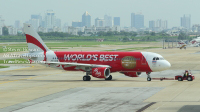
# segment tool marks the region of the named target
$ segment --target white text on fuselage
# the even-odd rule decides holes
[[[70,54],[66,55],[65,53],[64,58],[65,62],[66,60],[79,61],[91,61],[89,60],[98,61],[96,60],[103,61],[116,61],[116,58],[119,56],[117,55],[113,54],[115,55],[111,55],[105,54],[106,55],[102,54],[101,55],[95,54],[86,54],[88,55],[82,54]]]

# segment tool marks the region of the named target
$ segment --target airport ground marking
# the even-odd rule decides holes
[[[40,77],[48,76],[52,75],[56,75],[60,73],[60,72],[53,74],[49,74],[45,75],[32,77],[20,79],[16,80],[8,81],[0,83],[0,85],[3,84],[14,82],[26,80],[33,79]]]
[[[0,72],[5,72],[17,70],[25,69],[35,67],[33,66],[28,66],[30,67],[20,68],[11,70],[1,71]]]

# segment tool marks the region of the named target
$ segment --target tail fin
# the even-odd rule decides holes
[[[32,26],[29,24],[24,23],[24,32],[26,36],[26,40],[28,45],[28,48],[30,53],[35,52],[45,52],[49,50],[47,46],[46,46],[41,38],[38,34],[34,29],[33,26]]]

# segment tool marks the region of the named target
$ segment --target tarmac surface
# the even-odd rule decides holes
[[[151,73],[151,78],[158,78],[163,77],[172,78],[176,75],[181,75],[187,69],[191,70],[196,79],[193,81],[181,81],[181,82],[174,80],[153,80],[150,82],[146,82],[146,75],[144,72],[140,77],[132,78],[119,73],[112,73],[113,79],[112,81],[107,81],[95,78],[92,77],[91,81],[82,81],[82,77],[86,74],[82,72],[63,71],[36,64],[12,65],[11,69],[0,69],[0,112],[8,112],[12,111],[17,112],[42,112],[46,111],[51,112],[76,112],[80,111],[85,112],[112,112],[131,111],[142,112],[140,111],[149,112],[189,112],[187,111],[194,112],[200,111],[200,79],[199,48],[197,47],[193,47],[182,50],[176,48],[170,49],[149,49],[144,51],[146,51],[159,53],[167,60],[171,63],[172,67],[168,70],[160,72]],[[14,68],[18,66],[21,68]]]

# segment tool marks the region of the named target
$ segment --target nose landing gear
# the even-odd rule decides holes
[[[147,76],[147,81],[151,81],[150,73],[152,72],[146,72]]]

